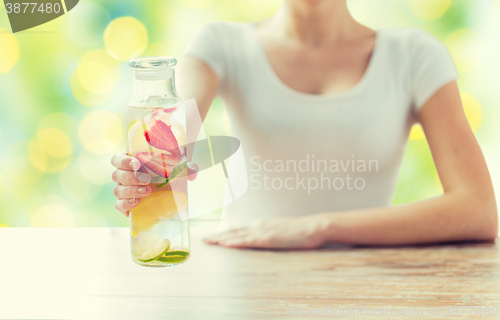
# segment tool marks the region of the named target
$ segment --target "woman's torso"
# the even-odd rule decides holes
[[[225,207],[224,220],[235,222],[281,216],[297,216],[328,211],[337,211],[379,206],[389,206],[392,201],[400,165],[410,130],[415,121],[409,91],[409,79],[404,41],[400,30],[384,29],[378,30],[375,46],[370,59],[358,82],[346,90],[321,95],[302,93],[285,84],[271,66],[254,25],[234,23],[217,23],[218,33],[224,37],[222,45],[226,56],[224,78],[221,82],[219,93],[227,107],[231,122],[231,135],[239,139],[245,156],[249,182],[247,193]]]

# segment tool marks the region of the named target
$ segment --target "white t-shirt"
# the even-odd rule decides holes
[[[250,186],[243,196],[225,208],[224,219],[230,222],[241,222],[256,219],[284,216],[294,216],[372,207],[389,206],[392,202],[400,166],[411,127],[417,121],[416,114],[434,93],[444,85],[458,78],[458,73],[446,47],[429,33],[417,28],[383,28],[378,30],[374,51],[364,76],[354,87],[342,92],[323,95],[306,94],[288,87],[275,73],[267,58],[254,24],[217,22],[205,25],[183,55],[196,57],[211,67],[221,81],[218,92],[227,107],[231,122],[231,135],[239,139],[244,152]]]

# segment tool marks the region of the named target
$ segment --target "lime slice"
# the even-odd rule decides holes
[[[165,253],[164,252],[164,256],[188,256],[189,254],[189,252],[185,251],[169,251]]]
[[[176,263],[181,262],[187,259],[187,256],[182,256],[176,255],[178,256],[164,256],[157,259],[157,261],[159,261],[167,263]]]
[[[170,241],[162,237],[155,233],[151,232],[143,232],[138,235],[132,240],[132,252],[135,257],[140,261],[145,262],[150,262],[159,258],[163,256],[168,250],[170,246]]]

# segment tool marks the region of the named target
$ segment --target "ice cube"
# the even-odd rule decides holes
[[[151,104],[159,104],[159,101],[164,99],[160,96],[150,96],[149,98],[148,96],[147,102]]]
[[[157,102],[159,103],[157,104],[164,105],[168,104],[170,99],[166,98],[161,98],[163,99],[159,99]]]

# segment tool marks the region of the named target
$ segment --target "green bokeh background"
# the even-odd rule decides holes
[[[92,113],[105,116],[118,122],[112,129],[123,130],[123,108],[131,98],[132,75],[125,61],[113,61],[108,64],[118,70],[118,76],[96,105],[88,106],[75,96],[75,89],[71,87],[71,80],[85,54],[94,50],[105,50],[104,32],[111,22],[120,17],[132,16],[145,26],[147,33],[147,46],[139,55],[166,55],[180,57],[183,51],[204,24],[214,21],[258,21],[272,16],[280,7],[281,0],[153,0],[143,1],[83,0],[72,10],[60,18],[32,29],[13,34],[2,2],[0,0],[0,225],[16,227],[39,226],[128,226],[128,221],[114,209],[113,184],[110,178],[113,169],[110,164],[111,154],[125,149],[123,137],[108,133],[108,149],[88,147],[90,143],[103,141],[83,141],[81,132],[105,130],[99,125],[92,127],[82,124],[85,117]],[[448,46],[460,71],[459,89],[467,98],[467,110],[479,141],[486,156],[495,185],[500,183],[499,121],[498,104],[500,100],[500,65],[497,58],[500,54],[500,0],[349,0],[349,7],[355,18],[370,27],[420,27],[433,34]],[[394,201],[396,205],[439,195],[442,191],[427,144],[421,135],[415,130],[409,143],[402,167]],[[225,108],[220,99],[215,99],[205,123],[205,129],[208,134],[223,135],[231,133]],[[58,144],[53,151],[46,149],[52,146],[44,142],[53,128],[57,129]],[[37,163],[36,155],[45,154],[44,164]],[[19,47],[18,57],[12,46],[12,36]],[[2,72],[2,63],[8,66],[10,60],[14,66]],[[218,217],[219,211],[204,217]]]

